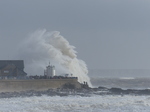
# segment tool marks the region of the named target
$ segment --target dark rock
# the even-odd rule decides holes
[[[65,89],[76,89],[75,85],[70,83],[67,83],[63,85],[62,88]]]

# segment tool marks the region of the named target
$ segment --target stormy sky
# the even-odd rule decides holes
[[[0,59],[16,59],[15,55],[17,51],[18,44],[22,42],[28,35],[37,30],[42,29],[46,29],[49,31],[59,31],[61,35],[69,41],[71,45],[75,46],[78,53],[78,58],[84,60],[90,69],[149,69],[150,67],[150,7],[150,0],[73,0],[9,0],[0,0]]]

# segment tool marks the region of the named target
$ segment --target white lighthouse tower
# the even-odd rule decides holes
[[[49,77],[54,77],[56,75],[55,72],[55,66],[50,65],[50,62],[49,64],[46,68],[46,70],[44,70],[44,75],[48,76]]]

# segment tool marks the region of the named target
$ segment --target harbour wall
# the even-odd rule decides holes
[[[66,84],[72,84],[77,88],[81,88],[81,86],[79,82],[78,83],[77,79],[35,79],[31,80],[0,80],[0,92],[12,92],[27,91],[29,90],[42,91],[50,89],[54,89],[63,87]]]

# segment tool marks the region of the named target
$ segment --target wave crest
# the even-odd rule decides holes
[[[28,38],[22,42],[20,47],[19,48],[19,53],[18,55],[19,57],[24,59],[25,61],[26,68],[25,69],[29,75],[42,75],[45,68],[48,64],[50,62],[56,66],[56,74],[59,75],[69,74],[73,74],[74,77],[78,77],[79,82],[83,83],[84,81],[88,82],[89,86],[92,86],[89,78],[87,74],[88,74],[88,70],[86,65],[84,61],[78,59],[76,54],[75,47],[69,44],[69,43],[64,37],[59,34],[61,33],[57,31],[51,32],[47,32],[45,28],[44,30],[40,30],[36,31],[29,36],[29,38]]]

